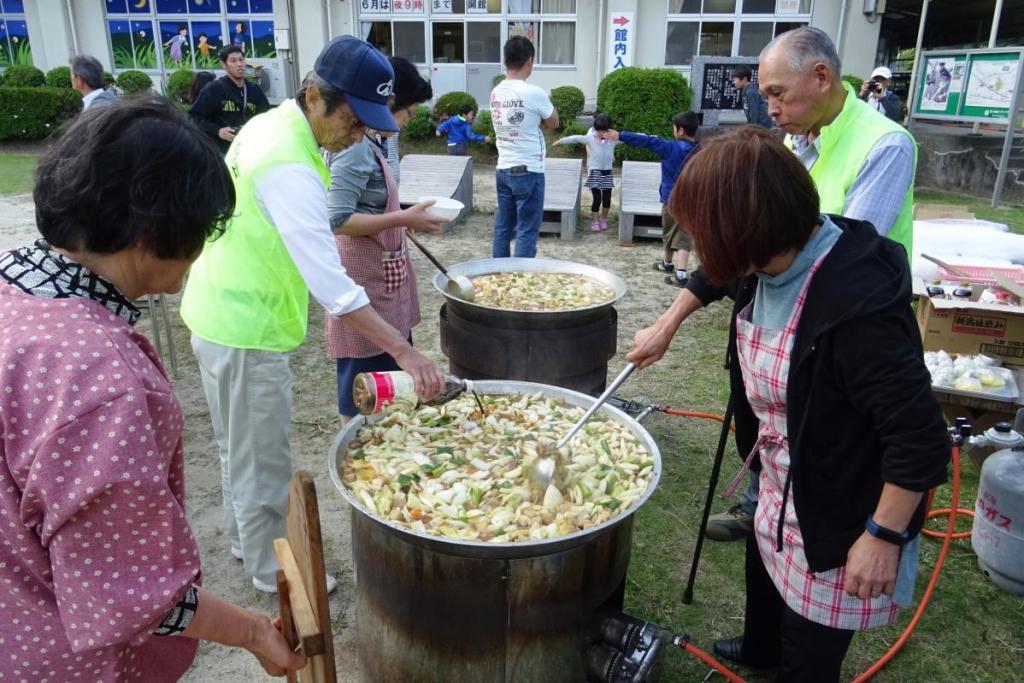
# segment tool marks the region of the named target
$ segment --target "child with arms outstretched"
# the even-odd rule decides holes
[[[612,168],[614,157],[614,148],[619,142],[605,137],[611,126],[609,117],[603,113],[597,113],[594,118],[593,127],[584,135],[567,136],[556,141],[553,145],[570,144],[586,144],[588,175],[584,185],[591,190],[593,199],[591,209],[592,217],[591,230],[596,232],[608,229],[607,219],[611,203],[611,196],[614,183]]]

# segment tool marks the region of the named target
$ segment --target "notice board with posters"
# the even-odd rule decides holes
[[[716,57],[694,56],[690,76],[690,84],[694,94],[692,107],[695,111],[702,114],[703,125],[717,125],[720,115],[724,114],[723,119],[729,122],[744,122],[742,93],[733,86],[731,78],[732,69],[743,64],[752,70],[752,82],[756,84],[758,77],[758,57]]]
[[[1008,123],[1014,94],[1021,84],[1021,62],[1024,51],[1018,48],[995,48],[991,49],[923,52],[918,64],[914,92],[914,105],[911,111],[912,118],[949,120],[971,122]]]

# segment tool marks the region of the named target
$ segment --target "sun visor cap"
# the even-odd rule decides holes
[[[314,72],[326,82],[342,91],[355,116],[367,127],[384,132],[397,132],[399,127],[390,110],[390,98],[394,82],[394,72],[388,59],[370,44],[352,36],[341,36],[331,40],[323,49],[314,64]]]

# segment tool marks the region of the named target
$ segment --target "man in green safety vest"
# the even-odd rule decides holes
[[[399,131],[388,107],[395,77],[388,59],[369,44],[349,35],[333,39],[321,52],[294,99],[250,120],[235,138],[225,159],[233,178],[237,197],[236,212],[222,236],[208,244],[193,266],[182,300],[181,315],[192,332],[192,346],[199,365],[221,461],[225,525],[230,547],[259,591],[276,592],[273,540],[285,535],[285,518],[292,467],[289,442],[292,396],[289,352],[301,344],[306,336],[309,292],[327,310],[394,357],[399,366],[413,376],[419,396],[430,399],[445,386],[443,372],[373,310],[363,289],[348,276],[339,260],[327,214],[326,193],[331,177],[319,150],[340,151],[362,138],[367,128],[383,132]],[[337,583],[329,576],[328,589]]]

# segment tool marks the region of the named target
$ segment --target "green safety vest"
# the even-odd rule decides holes
[[[846,197],[870,151],[882,136],[892,133],[899,133],[907,136],[913,144],[916,168],[917,146],[909,132],[899,124],[889,119],[858,98],[849,84],[843,83],[848,96],[838,117],[820,130],[820,155],[809,171],[820,197],[820,210],[825,213],[842,214],[846,205]],[[912,258],[913,225],[913,182],[911,182],[898,215],[887,237],[903,245],[908,255],[908,259]],[[792,149],[794,144],[791,136],[787,135],[786,144]]]
[[[289,101],[250,120],[233,143],[225,159],[233,179],[236,195],[236,209],[222,236],[206,244],[201,255],[192,266],[181,304],[181,315],[189,329],[202,339],[228,347],[283,352],[293,349],[304,341],[308,319],[308,289],[286,248],[278,230],[270,221],[258,204],[255,194],[256,184],[265,173],[284,164],[302,164],[315,170],[327,189],[330,175],[319,153],[319,148],[303,114]]]

